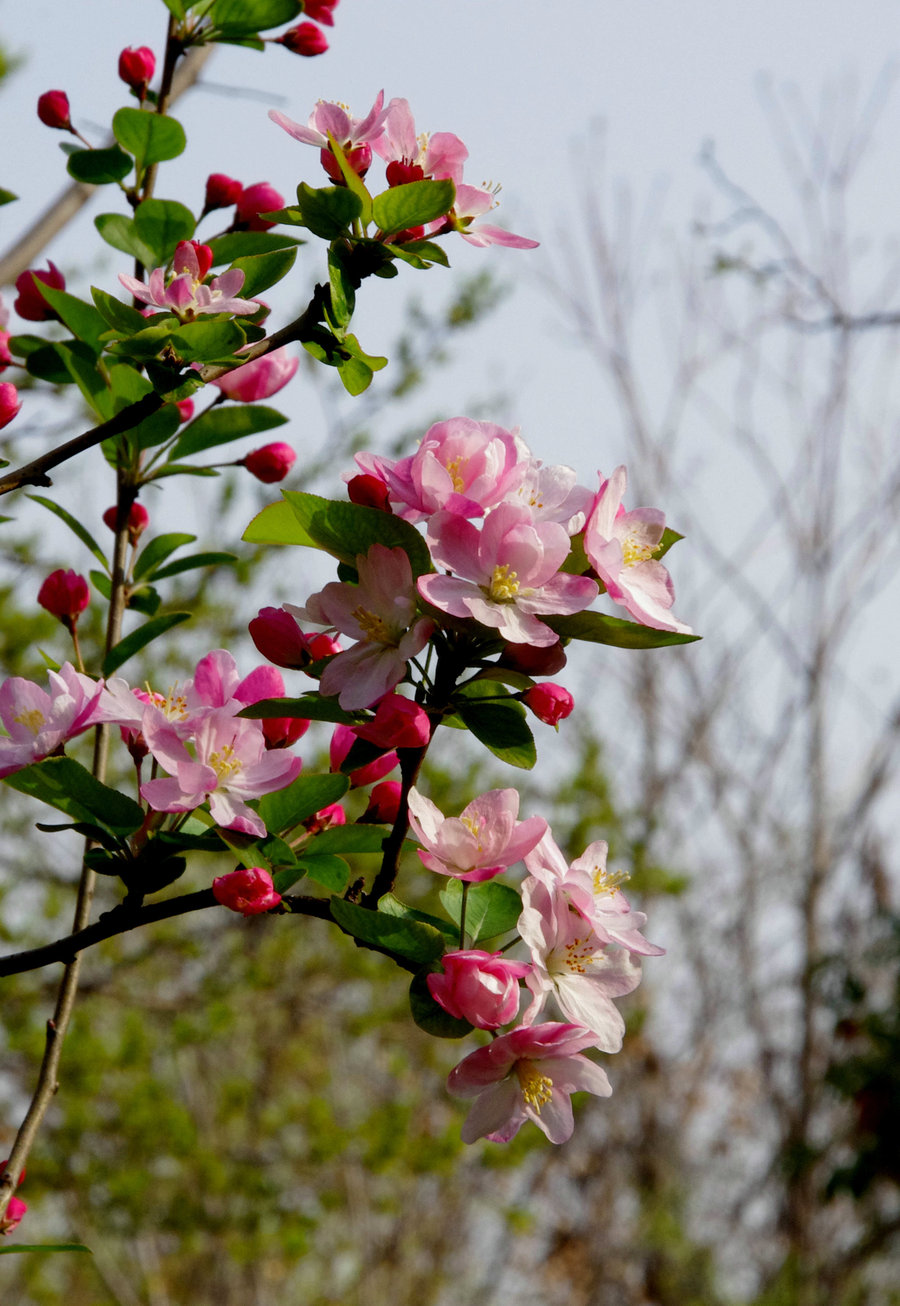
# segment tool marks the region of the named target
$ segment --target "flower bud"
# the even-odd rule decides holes
[[[345,151],[345,157],[349,166],[360,178],[364,178],[372,162],[373,154],[370,144],[364,143],[354,148]],[[320,157],[323,167],[333,182],[338,185],[346,185],[345,181],[336,157],[329,147],[321,150]]]
[[[364,787],[382,779],[392,770],[400,764],[396,752],[390,751],[377,758],[373,761],[350,772],[348,776],[352,788]],[[339,771],[356,739],[355,733],[350,727],[340,724],[335,726],[330,745],[330,769],[334,772]]]
[[[386,177],[389,187],[393,187],[425,179],[424,169],[420,165],[403,160],[393,160],[386,166]]]
[[[471,949],[445,954],[442,960],[443,973],[428,974],[427,981],[429,991],[436,1002],[455,1018],[465,1020],[480,1029],[494,1029],[513,1020],[518,1012],[520,993],[518,981],[530,971],[530,964],[508,960],[501,954]]]
[[[149,514],[144,506],[136,501],[130,507],[126,523],[129,541],[132,546],[136,545],[141,535],[149,524]],[[109,529],[115,532],[117,525],[117,508],[114,504],[103,513],[102,519]]]
[[[334,803],[320,810],[302,822],[304,828],[311,834],[317,834],[334,825],[346,825],[346,813],[340,803]]]
[[[211,382],[230,399],[245,403],[268,398],[282,389],[294,376],[299,366],[299,358],[291,355],[287,347],[282,347],[256,358]]]
[[[11,422],[21,407],[16,386],[9,382],[0,383],[0,430]]]
[[[429,742],[431,731],[428,715],[421,706],[400,694],[392,693],[387,695],[378,703],[373,721],[351,728],[357,737],[383,748],[412,748],[423,747]]]
[[[269,229],[276,224],[260,217],[260,213],[279,210],[284,207],[284,197],[268,183],[262,182],[244,188],[236,203],[235,225],[247,230],[258,231]]]
[[[310,57],[322,54],[328,49],[328,42],[323,32],[313,22],[303,22],[283,33],[275,40],[293,53],[303,56]]]
[[[264,483],[273,483],[281,481],[287,476],[296,458],[294,450],[284,442],[274,442],[248,454],[240,462],[251,474]]]
[[[549,725],[557,726],[559,721],[568,717],[574,709],[574,699],[570,692],[558,684],[550,682],[533,686],[523,695],[523,700],[539,719]]]
[[[262,718],[260,722],[266,742],[267,749],[284,748],[292,746],[307,730],[310,724],[309,720],[301,718]]]
[[[214,879],[212,889],[217,902],[245,916],[249,916],[266,912],[281,903],[281,895],[275,890],[270,873],[265,868],[255,867],[239,869]]]
[[[337,6],[340,0],[304,0],[303,11],[306,16],[321,24],[330,26],[334,25],[333,11]]]
[[[384,780],[375,785],[371,791],[368,806],[360,821],[369,823],[394,824],[399,811],[402,788],[401,782],[394,780]]]
[[[54,319],[57,315],[42,295],[36,283],[39,282],[60,290],[65,290],[65,278],[53,262],[48,259],[48,271],[29,269],[18,275],[15,283],[18,294],[13,306],[18,316],[28,321],[40,321]]]
[[[143,98],[147,86],[155,71],[155,57],[152,50],[147,47],[128,47],[120,53],[118,64],[118,76]]]
[[[213,173],[207,178],[206,185],[204,207],[204,214],[217,209],[226,208],[238,203],[243,192],[243,185],[238,181],[220,173]]]
[[[567,656],[561,641],[545,647],[537,647],[525,644],[516,644],[506,643],[499,661],[502,666],[517,670],[532,676],[555,674],[564,668],[567,662]]]
[[[87,580],[73,570],[58,569],[49,575],[42,584],[38,593],[38,603],[58,619],[71,630],[81,613],[89,604],[90,594]]]
[[[213,261],[213,251],[209,246],[194,240],[178,242],[173,258],[173,266],[176,273],[189,271],[193,274],[192,260],[189,260],[188,251],[192,249],[197,261],[197,278],[202,282],[210,271]]]
[[[266,607],[260,610],[257,617],[250,621],[248,629],[255,646],[262,656],[277,666],[292,669],[301,669],[310,663],[309,639],[299,626],[294,617],[283,608]]]
[[[190,397],[176,402],[176,406],[178,410],[180,418],[180,423],[186,423],[193,417],[194,411],[194,400]]]
[[[37,103],[37,114],[41,122],[48,127],[61,130],[71,130],[70,109],[68,98],[65,92],[61,90],[49,90],[39,97]]]
[[[347,483],[348,493],[351,502],[364,506],[376,508],[391,513],[388,488],[384,481],[371,474],[359,474],[349,479]]]
[[[6,1211],[0,1222],[0,1236],[15,1231],[28,1209],[27,1204],[22,1200],[14,1196],[9,1201]]]

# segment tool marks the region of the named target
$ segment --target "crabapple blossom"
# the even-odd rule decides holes
[[[211,382],[229,399],[244,403],[269,398],[285,387],[295,374],[299,366],[299,359],[285,346],[251,360]]]
[[[281,901],[281,895],[275,890],[271,875],[264,867],[238,868],[227,874],[214,878],[212,886],[213,895],[220,904],[245,916],[260,914],[278,905]]]
[[[312,817],[308,818],[302,823],[305,829],[311,834],[316,834],[332,826],[341,826],[346,824],[346,814],[342,805],[338,801],[316,812]]]
[[[323,633],[308,635],[303,632],[293,615],[284,608],[267,607],[260,610],[256,618],[249,621],[248,630],[257,649],[268,661],[285,668],[303,670],[312,662],[342,651],[339,642]]]
[[[0,1222],[0,1235],[5,1235],[16,1230],[28,1209],[27,1203],[14,1195],[9,1200],[6,1210]]]
[[[436,873],[470,882],[489,880],[520,860],[535,847],[547,829],[547,822],[541,817],[531,817],[518,822],[519,794],[514,788],[492,790],[480,795],[465,807],[459,817],[445,817],[434,803],[412,787],[408,797],[411,830],[424,848],[418,854],[423,864]]]
[[[501,1143],[512,1139],[526,1120],[532,1120],[554,1144],[567,1141],[574,1130],[570,1093],[583,1090],[605,1098],[613,1092],[603,1069],[580,1053],[596,1044],[592,1032],[575,1024],[550,1022],[532,1027],[519,1027],[469,1054],[448,1076],[447,1087],[453,1096],[476,1098],[462,1129],[462,1140],[470,1144],[482,1136]]]
[[[278,211],[284,207],[284,196],[267,182],[259,182],[243,188],[236,201],[235,225],[248,231],[261,231],[270,229],[275,223],[260,216],[262,213]]]
[[[620,465],[601,486],[584,532],[584,551],[613,601],[622,605],[639,623],[653,628],[689,634],[690,628],[679,621],[669,612],[674,600],[674,591],[668,571],[653,555],[659,550],[665,526],[665,515],[657,509],[643,508],[625,511],[621,508],[627,482],[626,468]]]
[[[177,408],[179,415],[180,423],[183,424],[191,420],[194,414],[194,401],[190,397],[182,400],[176,401],[175,407]]]
[[[57,569],[46,578],[40,587],[37,598],[39,604],[71,630],[80,615],[90,603],[90,591],[87,579],[73,570]]]
[[[419,577],[418,590],[429,604],[458,618],[471,618],[497,631],[504,640],[544,647],[558,642],[558,634],[538,618],[545,615],[577,613],[590,605],[599,592],[596,583],[586,577],[569,575],[559,570],[568,555],[571,544],[564,528],[556,522],[534,523],[526,506],[503,502],[488,514],[481,532],[468,520],[443,510],[430,519],[428,535],[434,562],[455,575],[431,574]]]
[[[104,685],[78,672],[67,662],[56,672],[48,672],[49,693],[25,678],[11,677],[0,685],[0,717],[9,737],[0,737],[0,779],[55,752],[69,739],[81,733],[100,719],[98,708]]]
[[[567,656],[564,646],[560,643],[540,648],[524,644],[505,643],[498,662],[501,666],[520,671],[529,676],[550,675],[560,671],[567,665]]]
[[[118,280],[136,299],[149,305],[172,313],[181,321],[187,322],[202,314],[227,313],[245,316],[252,315],[260,309],[257,301],[238,299],[237,293],[244,283],[245,275],[241,269],[230,269],[206,285],[203,280],[209,269],[207,247],[191,241],[181,241],[176,247],[173,263],[173,275],[166,284],[166,268],[160,267],[152,270],[148,284],[126,274],[119,274]]]
[[[510,501],[523,503],[529,508],[535,521],[556,521],[563,525],[569,537],[583,530],[588,515],[594,504],[595,496],[591,490],[576,483],[577,475],[573,468],[563,465],[544,465],[542,461],[531,457],[530,453],[521,463],[519,483],[509,497]]]
[[[2,294],[0,297],[0,373],[13,361],[9,346],[10,332],[6,330],[9,322],[9,310],[3,306]],[[7,407],[16,403],[16,396],[15,387],[12,387],[12,394],[7,396]],[[3,408],[0,403],[0,424],[5,424],[2,420]],[[5,419],[9,421],[15,414],[14,412]]]
[[[513,1020],[518,1012],[520,993],[518,981],[529,973],[530,964],[505,959],[501,953],[490,953],[476,948],[443,954],[441,973],[428,974],[426,980],[429,991],[436,1002],[455,1018],[466,1020],[479,1029],[494,1029]]]
[[[241,464],[260,481],[267,484],[280,482],[287,476],[296,460],[296,454],[290,445],[283,442],[273,442],[249,453],[241,460]]]
[[[39,96],[37,103],[37,114],[40,121],[48,127],[61,130],[71,130],[70,108],[68,98],[65,92],[61,90],[50,90]]]
[[[348,496],[351,502],[364,506],[376,508],[391,513],[388,487],[378,476],[361,473],[349,478],[347,482]]]
[[[358,641],[351,648],[338,654],[325,666],[320,683],[323,694],[337,694],[343,709],[366,708],[395,687],[405,676],[407,661],[421,651],[430,638],[435,624],[428,618],[416,619],[416,595],[409,558],[403,549],[374,544],[366,555],[357,555],[358,585],[333,581],[308,599],[305,608],[291,608],[296,614],[317,624],[331,626]]]
[[[16,386],[9,382],[2,382],[0,386],[0,429],[9,424],[15,417],[21,408],[22,402],[19,398]]]
[[[63,275],[52,261],[48,260],[48,270],[27,269],[16,278],[15,284],[18,294],[13,306],[16,313],[22,318],[28,321],[41,321],[53,319],[57,316],[38,288],[38,283],[42,283],[55,289],[64,290],[66,282]]]
[[[542,722],[556,727],[559,721],[569,717],[574,709],[574,699],[570,692],[560,685],[551,682],[533,686],[523,694],[523,701]]]
[[[492,244],[521,249],[536,248],[540,242],[516,235],[502,228],[476,220],[497,206],[496,190],[483,190],[464,184],[456,186],[456,198],[454,206],[447,218],[442,218],[429,225],[429,234],[441,234],[446,231],[457,230],[467,242],[478,247],[485,247]]]
[[[347,773],[352,788],[364,787],[382,778],[399,765],[399,758],[394,750],[384,753],[370,762]],[[353,728],[342,724],[337,724],[332,734],[329,751],[330,768],[334,772],[340,771],[357,737]]]
[[[383,108],[384,92],[380,91],[367,115],[360,119],[354,118],[344,106],[333,102],[319,101],[310,115],[305,127],[278,110],[269,110],[269,118],[299,142],[320,147],[323,165],[333,181],[341,185],[344,180],[330,146],[329,135],[333,137],[342,148],[351,166],[361,177],[365,174],[371,161],[373,144],[381,137],[387,110]]]
[[[373,150],[388,164],[386,173],[389,187],[423,179],[451,179],[457,184],[462,181],[463,166],[468,156],[468,150],[462,141],[453,133],[439,133],[416,135],[414,120],[407,99],[395,98],[390,101],[385,114],[384,134],[373,143]]]
[[[303,11],[306,16],[319,23],[330,26],[334,25],[333,11],[337,6],[340,0],[304,0]]]

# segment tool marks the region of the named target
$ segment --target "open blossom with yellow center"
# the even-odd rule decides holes
[[[572,1135],[574,1124],[570,1096],[574,1091],[586,1091],[599,1096],[609,1096],[612,1090],[604,1070],[580,1053],[596,1044],[591,1031],[571,1023],[549,1022],[529,1027],[520,1026],[467,1056],[448,1076],[448,1090],[456,1096],[475,1099],[462,1130],[463,1141],[472,1142],[481,1137],[498,1142],[509,1141],[528,1119],[537,1125],[553,1143],[562,1143]]]
[[[12,677],[0,684],[0,717],[9,737],[0,737],[0,779],[60,750],[65,741],[82,732],[99,719],[97,712],[104,686],[75,671],[70,663],[65,663],[58,672],[48,672],[48,691],[23,677]]]
[[[425,848],[418,854],[425,866],[436,873],[471,882],[489,880],[521,859],[534,848],[547,829],[547,822],[539,816],[518,821],[519,795],[515,789],[492,790],[478,797],[468,804],[459,817],[445,817],[433,803],[413,787],[409,794],[410,825],[413,834]]]

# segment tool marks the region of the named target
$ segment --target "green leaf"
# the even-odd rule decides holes
[[[368,719],[365,713],[346,711],[340,707],[336,698],[324,697],[316,693],[311,693],[298,699],[277,699],[261,700],[242,709],[237,715],[252,719],[266,719],[286,717],[325,721],[343,724],[355,724]]]
[[[161,595],[151,586],[145,585],[130,595],[127,606],[131,610],[138,611],[149,617],[155,616],[161,605]]]
[[[283,491],[284,496],[295,516],[299,529],[293,540],[284,541],[305,544],[311,543],[349,566],[355,567],[357,556],[367,554],[372,545],[378,543],[390,548],[401,547],[409,557],[414,578],[433,570],[431,558],[423,538],[413,526],[400,518],[376,509],[348,502],[327,500],[319,496],[297,491]]]
[[[15,356],[24,359],[24,364],[29,374],[56,385],[71,384],[72,380],[61,347],[40,337],[28,335],[11,336],[9,343],[10,352]]]
[[[315,543],[301,528],[289,504],[283,499],[266,507],[252,519],[242,536],[243,541],[258,544],[301,544],[315,548]]]
[[[334,893],[341,893],[345,890],[350,878],[350,869],[346,861],[337,856],[326,854],[320,856],[311,854],[298,857],[298,864],[309,878]]]
[[[113,133],[119,144],[134,156],[138,170],[142,172],[147,165],[179,157],[186,147],[186,139],[183,127],[177,120],[151,111],[124,106],[115,113],[112,120]]]
[[[109,600],[111,596],[111,579],[106,573],[92,569],[89,573],[90,580],[98,591],[105,599]]]
[[[139,580],[142,576],[149,575],[169,556],[178,549],[197,540],[195,535],[184,533],[165,533],[154,538],[144,548],[136,560],[133,571],[134,578]]]
[[[135,447],[140,450],[145,450],[163,443],[176,433],[181,423],[181,417],[175,404],[166,404],[156,412],[149,415],[129,432],[129,436]]]
[[[305,859],[308,851],[317,855],[325,853],[347,855],[383,853],[383,843],[387,833],[383,826],[351,824],[330,827],[314,837],[305,847],[302,854]]]
[[[112,213],[98,215],[94,220],[94,224],[103,240],[116,249],[132,256],[148,268],[154,267],[154,252],[138,238],[133,219],[123,214]]]
[[[471,1033],[474,1027],[466,1020],[453,1017],[433,999],[427,984],[428,969],[418,972],[412,979],[409,991],[409,998],[411,1013],[415,1023],[432,1036],[442,1038],[461,1038]]]
[[[507,702],[475,701],[471,699],[461,698],[454,705],[460,718],[473,735],[501,760],[513,766],[523,769],[531,769],[535,764],[537,755],[532,733],[525,719],[524,710],[518,702]]]
[[[0,207],[16,201],[20,197],[6,188],[0,187]]]
[[[328,261],[330,285],[330,297],[331,315],[335,326],[344,327],[350,322],[355,306],[355,290],[352,278],[348,275],[344,250],[339,245],[330,245],[328,253]]]
[[[660,630],[593,611],[586,611],[569,616],[549,616],[542,619],[563,638],[576,639],[630,649],[650,649],[695,642],[702,637],[696,635]]]
[[[515,929],[522,911],[522,901],[518,892],[511,887],[496,880],[477,883],[470,883],[466,900],[466,931],[473,943],[507,933]],[[460,923],[463,885],[459,880],[449,879],[445,889],[440,892],[440,900],[457,927]]]
[[[313,188],[301,182],[297,189],[298,205],[303,225],[320,238],[331,241],[345,234],[355,220],[360,217],[363,207],[360,197],[350,189],[336,186]]]
[[[245,275],[244,283],[239,292],[242,298],[253,298],[284,278],[293,266],[296,259],[296,247],[238,258],[234,261],[234,267],[243,271]]]
[[[189,612],[175,612],[153,618],[132,632],[112,648],[106,656],[102,665],[102,674],[108,677],[138,651],[173,627],[189,619],[193,614]]]
[[[220,405],[207,409],[185,428],[172,450],[172,458],[177,460],[249,435],[280,426],[288,420],[285,416],[273,408],[260,405],[242,404],[228,407]]]
[[[372,221],[372,198],[359,175],[349,164],[342,146],[329,132],[328,139],[332,151],[338,163],[347,189],[359,199],[361,206],[360,218],[364,226]]]
[[[163,0],[166,6],[178,21],[182,21],[186,18],[185,0]]]
[[[134,215],[134,231],[138,240],[154,253],[153,266],[163,266],[172,258],[178,242],[192,239],[196,226],[196,220],[190,210],[176,201],[157,199],[148,199],[139,206]],[[140,117],[146,118],[151,115],[138,113]]]
[[[183,324],[171,333],[171,344],[184,362],[231,362],[235,353],[246,343],[246,335],[236,321],[224,318],[215,320],[207,318]]]
[[[281,233],[270,231],[260,232],[239,232],[227,233],[207,241],[208,246],[213,252],[213,266],[218,267],[231,264],[239,258],[291,248],[296,248],[305,242]]]
[[[392,893],[386,893],[378,900],[378,910],[383,913],[425,923],[440,931],[450,945],[454,950],[458,945],[458,924],[455,928],[450,922],[420,911],[407,905],[401,901]]]
[[[105,569],[109,570],[105,554],[94,538],[81,523],[63,508],[52,500],[39,495],[32,494],[25,496],[43,506],[65,523],[98,560]]]
[[[56,808],[75,820],[95,823],[117,835],[128,835],[139,829],[143,822],[143,810],[134,800],[103,784],[78,762],[68,757],[53,757],[34,764],[6,778],[6,783],[20,792],[28,794]]]
[[[179,325],[176,318],[166,315],[159,321],[130,336],[111,345],[108,352],[114,356],[131,358],[146,364],[165,348],[171,345],[173,333]]]
[[[107,331],[107,323],[95,307],[80,300],[66,292],[36,281],[37,285],[43,296],[76,338],[89,346],[95,354],[101,353],[100,337]]]
[[[57,1252],[74,1252],[92,1254],[91,1249],[82,1244],[74,1243],[66,1243],[62,1244],[16,1244],[0,1247],[0,1255],[33,1252],[43,1254]]]
[[[434,263],[446,267],[450,266],[448,257],[443,247],[435,242],[427,240],[405,242],[402,246],[386,246],[393,252],[402,257],[409,256],[418,258],[426,267]]]
[[[232,553],[223,551],[204,551],[182,558],[159,569],[153,573],[153,580],[157,581],[203,567],[233,565],[239,561],[238,556]]]
[[[99,288],[91,286],[91,293],[96,307],[107,324],[115,330],[129,334],[142,330],[146,325],[146,321],[140,312]]]
[[[417,921],[400,918],[365,908],[340,898],[332,898],[331,913],[336,922],[354,937],[399,956],[424,965],[442,955],[444,950],[444,939],[440,931],[429,925]]]
[[[674,544],[681,540],[685,537],[667,526],[664,530],[660,543],[654,555],[655,558],[662,558]]]
[[[290,22],[302,12],[302,4],[297,0],[216,0],[210,11],[210,18],[220,34],[218,38],[226,42],[238,42],[240,38]]]
[[[423,225],[447,214],[454,205],[456,192],[453,180],[421,180],[393,187],[373,198],[373,218],[380,230],[387,234]]]
[[[259,814],[269,831],[280,833],[291,829],[323,808],[339,801],[349,789],[349,781],[345,776],[336,774],[319,775],[301,775],[284,789],[264,795],[259,802]]]
[[[67,162],[67,171],[76,181],[93,185],[99,185],[116,183],[124,179],[131,171],[133,164],[132,158],[117,146],[107,148],[77,150],[70,155]]]

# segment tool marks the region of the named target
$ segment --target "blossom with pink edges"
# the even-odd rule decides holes
[[[9,424],[21,409],[22,402],[19,398],[16,386],[9,382],[2,382],[0,386],[0,429]]]
[[[327,39],[322,31],[313,22],[303,22],[286,31],[276,38],[275,42],[281,44],[291,52],[306,57],[312,57],[325,53],[329,47]]]
[[[520,995],[519,980],[529,974],[530,964],[506,959],[501,953],[489,953],[478,948],[447,953],[442,958],[442,972],[427,974],[428,989],[435,1001],[451,1015],[482,1029],[495,1029],[514,1020],[518,1011]]]
[[[103,685],[78,672],[67,662],[56,672],[48,672],[48,691],[23,677],[10,677],[0,685],[0,718],[9,738],[0,737],[0,779],[56,752],[69,739],[81,733],[100,719],[97,709],[103,690]]]
[[[247,917],[267,912],[281,902],[281,896],[275,889],[271,875],[264,867],[240,868],[215,878],[212,885],[213,896],[220,904]]]
[[[281,390],[294,377],[299,365],[299,358],[284,346],[240,366],[211,382],[229,399],[246,403],[269,398]]]
[[[416,595],[409,558],[403,549],[374,544],[366,555],[357,555],[358,585],[333,581],[309,598],[304,608],[293,608],[297,615],[320,625],[333,627],[357,641],[351,648],[336,655],[325,668],[319,685],[325,695],[338,695],[341,707],[348,709],[368,707],[395,687],[405,676],[407,661],[418,654],[430,639],[435,624],[428,618],[416,618]]]
[[[319,100],[308,119],[307,127],[297,123],[279,110],[269,110],[269,118],[296,140],[320,148],[323,165],[331,178],[341,185],[343,178],[331,149],[328,137],[332,136],[342,148],[351,166],[362,176],[371,162],[372,149],[383,133],[387,111],[384,107],[384,92],[380,91],[367,115],[362,118],[354,118],[345,107],[337,103]]]
[[[402,793],[402,786],[400,782],[395,780],[384,780],[373,786],[366,811],[360,819],[362,822],[381,823],[393,825],[397,818],[400,809]]]
[[[425,846],[418,854],[423,864],[436,873],[470,882],[479,882],[491,879],[520,860],[535,847],[547,829],[547,822],[540,816],[517,821],[520,797],[514,788],[492,790],[480,795],[465,807],[459,817],[445,817],[433,802],[411,787],[408,798],[412,834]]]
[[[241,269],[234,268],[213,279],[208,286],[203,281],[210,267],[205,258],[201,261],[195,242],[183,241],[177,245],[173,262],[174,272],[167,285],[165,267],[153,269],[147,284],[125,274],[119,274],[119,281],[137,300],[153,307],[170,312],[181,321],[189,321],[202,314],[226,313],[244,316],[253,315],[259,310],[258,301],[239,299],[236,294],[244,284],[245,274]],[[201,251],[209,247],[200,246]]]
[[[390,186],[426,179],[450,179],[458,184],[462,181],[463,167],[469,151],[459,137],[451,133],[416,134],[414,119],[408,101],[402,98],[394,98],[390,102],[385,113],[383,135],[373,143],[373,149],[387,164],[387,179]]]
[[[592,1032],[574,1024],[550,1022],[529,1028],[520,1026],[470,1054],[448,1075],[447,1088],[455,1096],[476,1099],[460,1133],[467,1144],[485,1136],[491,1141],[508,1142],[528,1119],[535,1123],[553,1143],[563,1143],[573,1135],[574,1123],[570,1094],[582,1090],[607,1098],[613,1092],[603,1069],[580,1053],[596,1044]]]
[[[625,466],[619,466],[601,486],[584,532],[584,546],[586,555],[614,601],[624,606],[639,623],[653,628],[687,634],[692,633],[690,627],[678,621],[670,611],[674,600],[674,589],[668,571],[653,555],[658,551],[665,527],[665,515],[657,509],[641,508],[625,511],[621,504],[628,481]]]
[[[429,234],[439,234],[451,230],[457,230],[467,242],[478,247],[485,247],[493,244],[520,249],[537,248],[540,242],[516,235],[502,228],[477,220],[497,206],[496,190],[484,190],[465,184],[456,186],[456,201],[447,219],[438,219],[428,227]]]
[[[585,609],[598,596],[598,585],[587,577],[569,575],[559,570],[569,553],[571,544],[564,528],[556,522],[534,522],[525,505],[503,503],[488,514],[481,532],[468,520],[448,512],[439,512],[429,521],[429,542],[434,562],[454,575],[432,574],[419,577],[418,590],[429,604],[458,618],[473,618],[484,626],[496,629],[501,637],[509,642],[546,646],[558,642],[558,635],[539,618],[548,615],[569,615]]]

